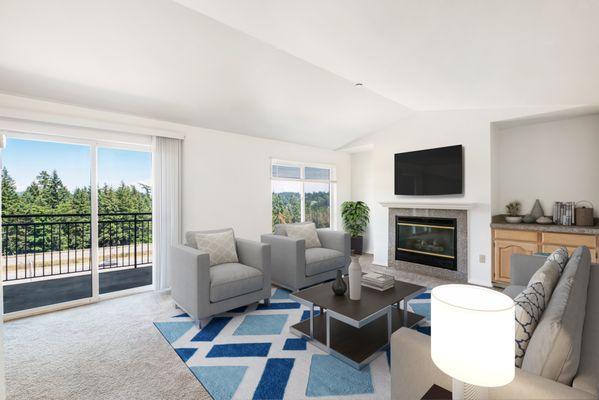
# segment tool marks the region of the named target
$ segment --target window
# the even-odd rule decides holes
[[[335,190],[334,168],[320,165],[306,165],[298,163],[278,161],[274,160],[271,168],[272,190],[272,225],[280,223],[289,223],[309,221],[314,222],[317,228],[327,228],[335,225],[333,219],[334,213],[333,209]]]

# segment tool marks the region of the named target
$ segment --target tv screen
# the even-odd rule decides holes
[[[461,145],[395,154],[395,195],[440,195],[463,194],[463,149]]]

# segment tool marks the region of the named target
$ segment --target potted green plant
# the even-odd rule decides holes
[[[520,211],[521,204],[517,201],[513,201],[506,205],[506,210],[508,214],[505,218],[508,223],[519,223],[522,221],[522,217],[519,215]]]
[[[362,254],[363,248],[363,235],[369,223],[369,207],[362,201],[347,201],[341,204],[341,214],[345,231],[351,235],[351,249],[357,254]]]

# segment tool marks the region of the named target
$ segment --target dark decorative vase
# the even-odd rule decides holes
[[[337,270],[337,276],[335,280],[332,285],[332,289],[335,295],[342,296],[344,295],[347,290],[347,285],[343,279],[341,270]]]

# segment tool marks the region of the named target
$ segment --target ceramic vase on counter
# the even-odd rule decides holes
[[[359,256],[351,256],[351,263],[348,269],[349,273],[349,282],[350,300],[360,300],[361,296],[361,282],[362,270],[361,266],[359,262]]]

